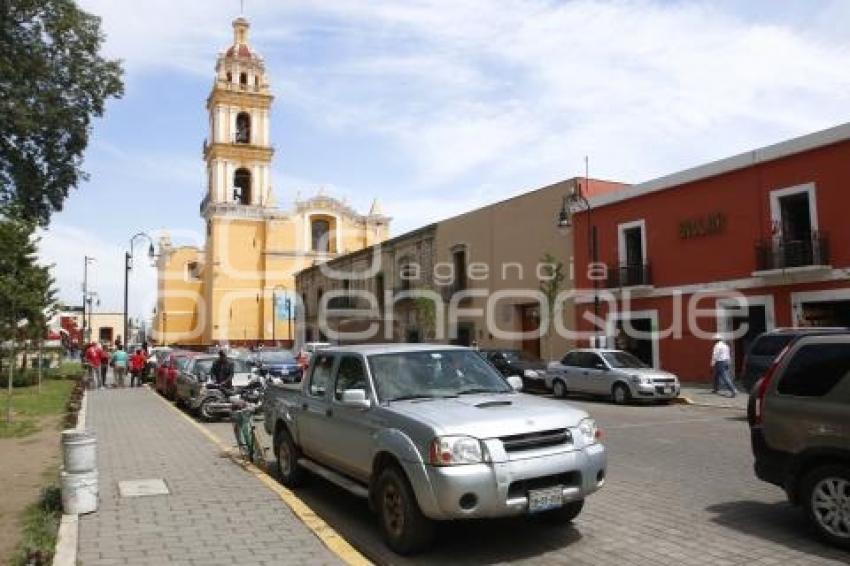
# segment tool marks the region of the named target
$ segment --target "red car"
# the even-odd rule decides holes
[[[188,362],[190,357],[193,353],[188,351],[176,350],[168,353],[164,360],[158,366],[156,370],[155,385],[156,391],[169,399],[173,399],[175,394],[175,385],[177,374]]]

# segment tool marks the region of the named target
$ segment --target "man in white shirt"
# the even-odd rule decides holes
[[[713,393],[718,393],[721,386],[728,389],[732,397],[736,397],[736,389],[730,375],[730,349],[723,339],[719,334],[715,336],[715,342],[712,352],[711,365],[713,369],[714,379]]]

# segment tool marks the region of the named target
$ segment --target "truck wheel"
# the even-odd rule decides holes
[[[850,549],[850,467],[844,465],[821,466],[808,473],[803,480],[801,498],[807,514],[822,538],[836,546]]]
[[[301,455],[300,451],[286,429],[282,427],[275,436],[275,452],[278,468],[282,483],[287,487],[294,488],[303,484],[305,477],[305,471],[297,463]]]
[[[553,382],[553,393],[556,398],[565,398],[567,395],[567,388],[563,380],[559,379],[555,379]]]
[[[392,550],[401,555],[408,555],[422,550],[428,546],[434,537],[435,523],[423,515],[405,475],[396,466],[388,466],[381,471],[376,484],[376,501],[381,529],[385,542]]]
[[[631,400],[631,394],[628,387],[622,383],[618,383],[613,386],[612,392],[612,397],[615,404],[620,405],[628,404]]]
[[[570,502],[559,508],[541,513],[538,517],[543,521],[553,524],[564,524],[569,523],[572,521],[579,515],[583,508],[584,500],[579,500],[577,501]]]

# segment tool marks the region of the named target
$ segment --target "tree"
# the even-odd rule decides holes
[[[434,300],[430,297],[421,297],[416,297],[415,302],[417,313],[417,320],[422,334],[421,338],[423,342],[428,342],[434,339],[436,334],[436,305]]]
[[[557,297],[561,289],[565,276],[563,272],[563,263],[547,252],[540,260],[542,268],[542,276],[539,281],[539,288],[545,297],[547,302],[546,308],[549,314],[547,318],[548,324],[545,334],[546,352],[545,357],[547,360],[551,358],[551,330],[556,316],[560,315],[560,311],[556,313],[556,303]]]
[[[100,28],[100,19],[79,9],[73,0],[0,0],[0,213],[46,226],[52,213],[61,210],[69,191],[87,177],[81,168],[83,152],[87,146],[92,118],[103,116],[106,99],[123,96],[122,70],[120,61],[102,58],[100,51],[104,38]]]
[[[31,223],[10,219],[0,219],[0,341],[23,338],[37,338],[43,336],[55,301],[55,292],[49,266],[42,266],[37,263],[37,248],[38,240],[34,236],[34,227]],[[27,325],[22,329],[18,328],[18,323],[21,319],[27,321]]]
[[[11,392],[13,385],[13,373],[16,357],[16,346],[19,340],[41,340],[46,332],[48,319],[51,315],[55,299],[55,293],[49,267],[37,264],[37,240],[34,236],[34,224],[15,219],[0,217],[0,342],[9,344],[9,369],[7,386],[9,393],[6,411],[6,423],[11,422]],[[21,320],[26,324],[20,325]]]

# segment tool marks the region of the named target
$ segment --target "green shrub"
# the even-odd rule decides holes
[[[44,489],[38,502],[28,507],[23,516],[23,527],[22,540],[12,561],[14,565],[27,566],[33,565],[40,566],[46,566],[51,563],[56,542],[61,515],[61,496],[59,488],[54,485]]]

